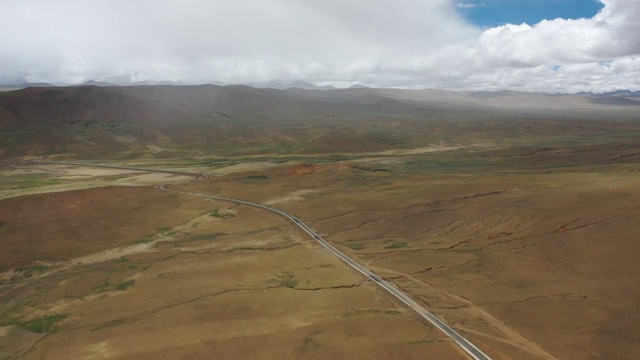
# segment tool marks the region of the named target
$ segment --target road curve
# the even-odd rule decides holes
[[[165,185],[159,185],[155,187],[165,191],[231,202],[262,208],[277,213],[291,220],[292,221],[315,240],[344,262],[376,283],[383,289],[399,300],[404,303],[425,319],[452,339],[461,348],[475,360],[490,360],[490,357],[485,354],[468,340],[462,336],[418,303],[401,291],[352,259],[336,248],[325,240],[311,228],[295,216],[284,211],[264,204],[214,195],[192,192],[173,190],[165,188]]]

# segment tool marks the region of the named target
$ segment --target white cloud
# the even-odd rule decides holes
[[[464,9],[469,9],[471,8],[482,7],[486,5],[482,3],[479,4],[475,3],[458,3],[455,5],[459,8]]]
[[[603,10],[591,19],[568,20],[564,19],[546,20],[532,26],[525,24],[517,25],[509,24],[485,30],[478,38],[441,48],[438,55],[442,58],[450,58],[454,60],[447,63],[450,70],[464,69],[470,77],[484,79],[482,86],[529,89],[534,90],[557,91],[567,90],[571,91],[628,88],[638,89],[638,55],[640,55],[640,24],[637,20],[640,15],[640,2],[636,0],[605,0]],[[555,63],[563,65],[556,72],[551,68]],[[601,65],[602,60],[610,60],[611,67]]]
[[[325,0],[321,1],[269,0],[254,1],[192,0],[181,1],[153,0],[64,0],[56,2],[45,0],[4,0],[1,16],[6,31],[0,32],[0,84],[15,81],[81,82],[90,79],[170,80],[195,83],[213,81],[232,83],[277,80],[304,80],[326,84],[359,82],[374,86],[433,87],[452,89],[510,89],[553,91],[574,91],[624,88],[639,89],[640,27],[640,0],[602,0],[605,8],[593,18],[572,20],[554,19],[530,26],[513,24],[482,30],[464,22],[455,8],[474,4],[446,0],[407,0],[394,2],[383,0]]]

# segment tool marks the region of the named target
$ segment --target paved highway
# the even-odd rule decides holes
[[[233,202],[265,209],[279,214],[291,220],[304,231],[324,247],[347,264],[373,281],[396,298],[411,308],[421,316],[448,336],[474,359],[479,360],[490,360],[490,358],[468,340],[462,336],[418,303],[398,289],[358,263],[330,244],[311,228],[295,216],[284,211],[264,204],[242,200],[213,195],[209,195],[201,193],[173,190],[165,188],[165,185],[158,185],[157,188],[162,190],[206,198]]]

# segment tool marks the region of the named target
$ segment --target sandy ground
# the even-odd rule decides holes
[[[214,173],[224,175],[240,172],[267,169],[276,166],[276,164],[269,162],[247,162],[244,163],[223,167],[216,169]]]
[[[313,194],[319,192],[316,190],[305,189],[301,190],[298,190],[284,196],[279,197],[265,201],[264,203],[268,205],[273,205],[285,202],[294,201],[299,201],[304,200],[307,195]]]
[[[41,194],[110,186],[141,186],[184,182],[192,179],[192,177],[172,174],[135,171],[79,166],[54,165],[17,166],[13,165],[0,170],[0,179],[7,179],[4,185],[0,186],[0,199],[36,194]],[[42,180],[34,183],[28,181],[36,176],[40,176]],[[15,184],[10,184],[13,179]]]
[[[383,151],[372,155],[410,155],[431,153],[438,152],[456,150],[466,148],[462,146],[447,146],[445,145],[441,146],[436,145],[432,146],[411,149],[405,150],[400,150],[396,149]]]

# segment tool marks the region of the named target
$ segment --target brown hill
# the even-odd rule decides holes
[[[109,87],[84,86],[65,88],[30,88],[4,94],[0,98],[0,107],[24,121],[54,123],[69,123],[74,121],[121,122],[159,122],[178,119],[191,114],[221,108],[242,108],[254,103],[258,106],[269,103],[259,99],[261,93],[257,91],[252,92],[230,87],[221,92],[218,86],[188,87],[171,87],[167,86],[149,87]]]
[[[489,93],[464,93],[433,90],[362,89],[322,90],[286,89],[257,89],[246,86],[203,86],[169,86],[32,88],[0,93],[0,153],[3,158],[31,156],[55,156],[65,158],[135,158],[152,156],[158,158],[211,155],[220,156],[265,154],[342,154],[422,147],[442,140],[441,134],[446,133],[457,143],[467,143],[521,132],[523,120],[536,121],[524,127],[533,133],[549,133],[566,134],[574,131],[576,126],[566,123],[558,123],[557,119],[580,120],[597,120],[601,118],[636,119],[635,107],[595,104],[583,96],[560,96],[511,92]],[[553,129],[541,122],[553,119]]]
[[[110,87],[84,86],[60,88],[29,88],[0,94],[0,121],[7,122],[7,118],[12,116],[28,121],[65,122],[76,120],[109,121],[151,121],[174,120],[211,111],[253,111],[260,112],[340,109],[347,110],[370,110],[377,109],[413,111],[447,107],[451,112],[462,106],[470,106],[475,108],[548,110],[613,109],[617,103],[602,101],[604,107],[585,96],[536,94],[506,91],[466,93],[435,90],[411,90],[359,88],[328,91],[291,89],[285,91],[273,89],[257,89],[246,86],[228,86],[202,85],[198,86],[156,86]]]

